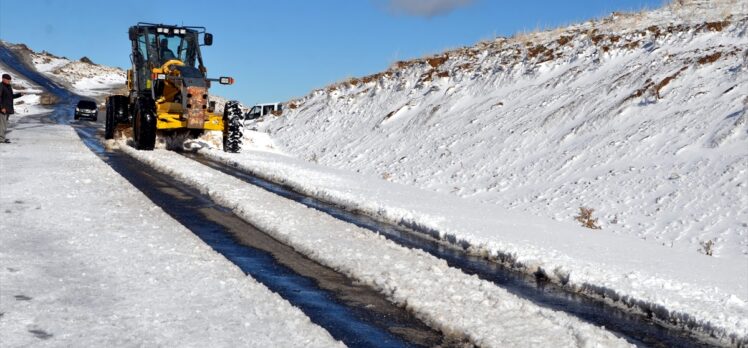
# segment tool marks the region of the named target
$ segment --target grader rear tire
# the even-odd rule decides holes
[[[148,98],[142,98],[137,104],[133,122],[133,136],[136,149],[141,150],[153,150],[155,146],[156,136],[156,117],[153,108],[154,102]]]
[[[116,101],[114,97],[109,97],[106,99],[105,124],[105,139],[114,139],[114,131],[116,126],[116,122],[114,113]]]

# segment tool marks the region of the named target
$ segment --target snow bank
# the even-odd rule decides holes
[[[677,326],[689,326],[726,341],[748,338],[748,285],[745,280],[748,275],[748,263],[717,258],[650,243],[644,240],[582,228],[573,223],[539,219],[529,214],[506,210],[494,205],[456,198],[444,193],[437,193],[341,170],[328,168],[269,151],[254,151],[246,149],[240,154],[227,154],[216,150],[200,151],[205,155],[269,180],[289,187],[301,193],[363,213],[381,221],[413,228],[453,244],[465,247],[468,252],[501,262],[530,274],[540,271],[552,280],[573,290],[601,296],[615,305],[651,313],[653,317]]]
[[[492,284],[447,266],[446,262],[420,251],[404,248],[378,235],[271,193],[171,152],[160,150],[139,152],[121,143],[123,151],[156,169],[200,190],[262,230],[298,251],[321,263],[344,273],[381,291],[398,304],[405,306],[426,322],[446,333],[462,333],[480,346],[623,346],[628,345],[603,329],[584,323],[573,317],[539,307],[526,300],[521,299]]]
[[[39,123],[29,116],[19,120],[12,118],[10,137],[14,143],[0,145],[0,167],[3,173],[0,184],[0,265],[0,340],[3,346],[14,347],[35,345],[68,346],[191,346],[324,347],[341,346],[323,329],[315,325],[299,310],[249,277],[165,213],[85,147],[71,127]]]

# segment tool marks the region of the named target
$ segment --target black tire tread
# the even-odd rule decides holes
[[[121,109],[123,110],[125,115],[127,115],[127,109],[128,97],[121,95],[115,95],[107,97],[106,101],[105,122],[105,139],[113,139],[115,130],[117,126],[120,122],[116,117],[116,112]]]
[[[224,122],[223,137],[223,149],[225,152],[236,153],[240,152],[242,144],[242,138],[243,134],[242,129],[242,113],[239,102],[234,100],[226,102],[224,109],[223,124]]]
[[[137,150],[152,150],[155,148],[156,132],[156,119],[153,110],[155,103],[149,98],[140,98],[137,103],[136,110],[133,120],[134,125],[133,129],[135,146]]]

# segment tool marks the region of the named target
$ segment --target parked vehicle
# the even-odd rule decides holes
[[[280,115],[282,112],[282,103],[266,103],[264,104],[258,104],[254,106],[245,114],[244,119],[247,120],[251,120],[269,115],[271,114],[276,115]]]
[[[96,122],[98,118],[98,107],[95,101],[89,100],[80,100],[76,106],[75,110],[74,119],[78,120],[82,118],[88,118]]]

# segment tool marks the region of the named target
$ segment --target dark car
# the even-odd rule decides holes
[[[97,105],[95,101],[87,100],[80,100],[77,105],[75,111],[74,119],[77,120],[81,118],[88,118],[96,122],[98,117],[98,109]]]

